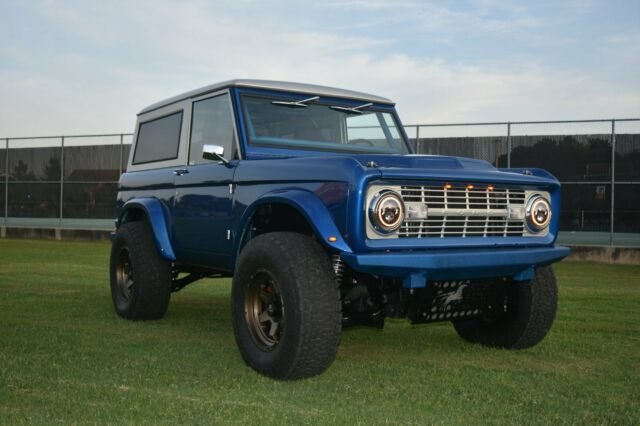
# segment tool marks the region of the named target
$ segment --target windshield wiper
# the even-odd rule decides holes
[[[272,101],[271,104],[276,105],[291,107],[300,107],[305,108],[308,106],[306,103],[315,101],[319,100],[319,96],[315,96],[309,98],[297,101]]]
[[[331,106],[329,107],[332,109],[337,110],[348,113],[359,114],[363,114],[362,110],[361,109],[369,107],[373,105],[373,103],[368,103],[354,107]]]

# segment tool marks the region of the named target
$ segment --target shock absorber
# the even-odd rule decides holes
[[[339,255],[336,254],[331,256],[331,259],[334,272],[337,281],[339,285],[342,285],[342,281],[344,273],[345,266],[344,261],[342,261]]]

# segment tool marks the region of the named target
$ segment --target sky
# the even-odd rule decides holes
[[[132,132],[137,112],[149,104],[198,87],[233,78],[257,78],[321,84],[377,94],[395,100],[404,124],[640,117],[640,0],[513,1],[509,0],[427,1],[402,0],[286,1],[94,1],[0,0],[0,137]]]

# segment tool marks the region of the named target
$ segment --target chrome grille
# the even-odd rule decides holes
[[[498,237],[523,236],[525,232],[524,212],[525,202],[525,191],[521,189],[507,188],[495,188],[489,185],[467,186],[442,185],[438,186],[402,186],[400,193],[406,205],[415,204],[422,204],[427,206],[427,218],[419,220],[415,219],[406,219],[399,231],[398,237],[403,238],[448,237]]]

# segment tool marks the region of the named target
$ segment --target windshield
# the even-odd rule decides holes
[[[343,105],[320,103],[317,97],[309,98],[296,101],[254,96],[243,95],[241,98],[247,126],[248,144],[258,146],[321,151],[387,154],[407,154],[408,150],[393,115],[388,112],[383,112],[370,108],[370,104],[347,108]]]

